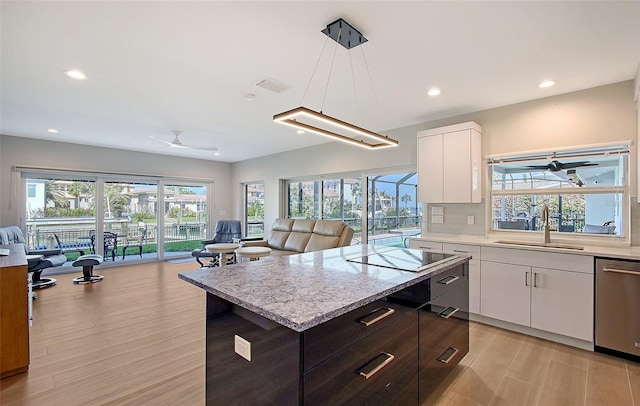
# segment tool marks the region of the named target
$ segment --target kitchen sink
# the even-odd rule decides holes
[[[519,241],[499,240],[494,243],[501,244],[523,246],[531,246],[538,247],[555,248],[564,249],[579,250],[583,250],[585,247],[579,246],[566,244],[552,243],[543,243]]]

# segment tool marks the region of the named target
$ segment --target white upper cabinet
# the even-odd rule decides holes
[[[425,203],[480,203],[482,195],[481,184],[482,159],[481,148],[481,127],[475,121],[418,132],[418,201]]]

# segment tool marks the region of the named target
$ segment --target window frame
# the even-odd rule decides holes
[[[628,241],[630,237],[630,162],[630,142],[613,143],[567,148],[555,151],[544,151],[524,152],[507,155],[494,155],[485,157],[486,163],[486,218],[487,233],[518,233],[522,235],[533,235],[530,230],[514,230],[494,228],[494,213],[493,202],[495,197],[506,196],[522,196],[526,195],[549,196],[619,194],[621,198],[620,227],[619,234],[598,234],[558,231],[553,231],[559,238],[580,239],[612,239],[620,241]],[[604,157],[613,155],[623,157],[620,167],[622,184],[618,186],[601,186],[585,185],[579,188],[575,187],[527,188],[501,190],[493,188],[494,167],[506,163],[529,163],[536,161],[555,159],[562,160],[573,159],[592,159],[596,157]]]

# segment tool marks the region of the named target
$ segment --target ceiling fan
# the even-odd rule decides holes
[[[555,160],[551,160],[548,164],[544,165],[536,165],[528,166],[525,168],[534,169],[545,169],[551,172],[557,172],[568,169],[572,169],[580,167],[591,166],[597,166],[597,163],[592,163],[588,161],[582,161],[565,163]]]
[[[174,130],[170,131],[174,134],[174,138],[171,142],[151,135],[150,137],[166,144],[170,147],[175,148],[195,149],[212,151],[216,151],[219,149],[216,147],[208,146],[192,145],[184,144],[180,141],[179,137],[182,132],[179,130]]]

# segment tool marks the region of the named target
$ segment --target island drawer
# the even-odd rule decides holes
[[[467,285],[468,281],[468,264],[464,263],[455,267],[433,276],[430,279],[430,301],[451,289],[454,289],[462,285]]]
[[[454,289],[449,290],[418,310],[419,320],[419,351],[420,377],[419,382],[421,398],[419,404],[424,403],[428,395],[434,393],[439,385],[449,373],[469,351],[468,316],[468,284],[464,283]]]
[[[441,295],[447,291],[463,284],[468,284],[468,264],[462,264],[433,276],[428,280],[415,284],[404,289],[389,296],[387,300],[395,302],[403,303],[416,308]]]
[[[357,342],[304,374],[303,380],[305,404],[315,405],[322,404],[363,404],[375,394],[394,382],[398,376],[417,360],[418,354],[418,315],[415,310],[406,314],[395,322]],[[417,392],[417,385],[412,389]]]
[[[408,306],[403,303],[396,303],[385,300],[379,300],[321,324],[309,330],[304,333],[304,342],[303,369],[307,371],[361,339],[400,319],[405,313],[419,306]]]

